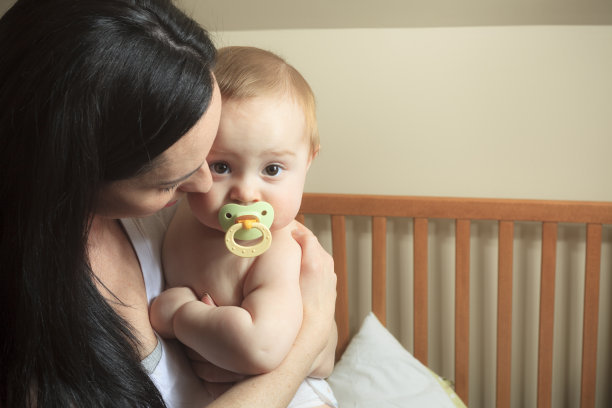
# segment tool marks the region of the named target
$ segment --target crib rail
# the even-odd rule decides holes
[[[497,331],[497,360],[496,399],[498,407],[510,407],[512,316],[513,241],[515,222],[530,221],[542,223],[542,246],[537,407],[551,407],[552,365],[557,229],[559,223],[585,223],[587,231],[584,317],[582,359],[581,407],[594,407],[595,400],[600,263],[603,224],[612,224],[612,202],[588,202],[488,199],[326,194],[305,193],[303,199],[299,220],[303,220],[303,214],[321,214],[331,216],[332,247],[338,281],[338,297],[336,311],[339,334],[337,357],[341,355],[349,342],[347,253],[345,216],[372,216],[372,310],[384,325],[386,321],[386,223],[388,217],[404,217],[413,219],[414,237],[414,356],[426,365],[428,357],[428,289],[428,219],[455,219],[455,388],[458,395],[467,403],[469,376],[470,222],[476,220],[493,220],[499,223]]]

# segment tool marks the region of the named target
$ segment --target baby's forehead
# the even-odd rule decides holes
[[[303,104],[291,95],[279,93],[268,93],[259,95],[244,97],[224,97],[222,101],[222,116],[224,111],[223,106],[233,111],[250,110],[249,108],[256,106],[269,109],[278,110],[279,119],[287,110],[292,110],[292,114],[296,114],[303,119],[305,127],[308,127],[308,113]],[[225,110],[226,114],[229,111]]]
[[[314,112],[314,105],[298,97],[295,92],[289,92],[276,89],[263,92],[256,95],[241,96],[231,95],[233,96],[222,95],[223,106],[229,107],[233,110],[241,110],[246,105],[253,103],[279,108],[279,115],[284,115],[280,111],[288,106],[292,106],[296,108],[293,112],[297,112],[302,117],[303,121],[304,140],[310,147],[311,154],[315,154],[319,148],[319,141],[316,120],[316,112]]]
[[[287,126],[293,126],[298,125],[306,129],[307,116],[303,108],[298,102],[291,98],[286,96],[272,95],[257,95],[259,96],[238,98],[227,98],[223,100],[221,127],[231,127],[235,128],[237,126],[274,128],[276,123],[280,127]]]
[[[222,99],[223,103],[233,103],[237,104],[248,103],[254,101],[260,101],[272,104],[279,104],[283,103],[290,104],[295,104],[303,110],[305,109],[298,96],[293,92],[277,89],[260,90],[256,93],[251,93],[244,95],[228,94],[222,94]]]

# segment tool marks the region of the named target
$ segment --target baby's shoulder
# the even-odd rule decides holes
[[[292,232],[296,227],[297,220],[293,222],[286,226],[277,230],[272,231],[272,243],[271,248],[274,252],[289,251],[298,254],[301,258],[301,247],[293,237]]]

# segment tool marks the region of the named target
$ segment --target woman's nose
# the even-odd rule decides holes
[[[208,165],[209,164],[205,163],[198,169],[199,170],[195,173],[182,185],[180,189],[185,192],[190,193],[205,193],[209,191],[212,185],[212,176]]]

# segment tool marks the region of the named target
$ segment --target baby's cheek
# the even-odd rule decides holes
[[[282,206],[278,204],[277,208],[274,208],[275,214],[273,228],[282,228],[286,226],[294,220],[299,210],[299,206],[289,202],[285,202]]]

